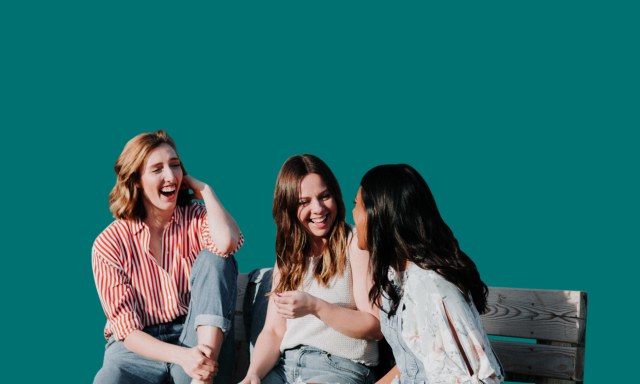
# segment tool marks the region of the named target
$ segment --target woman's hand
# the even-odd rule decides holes
[[[182,184],[180,189],[189,189],[193,190],[193,198],[199,200],[203,200],[203,192],[208,186],[208,185],[196,179],[189,175],[184,175],[182,180]]]
[[[191,378],[204,382],[215,377],[218,371],[218,363],[210,358],[212,354],[213,350],[205,345],[199,345],[192,348],[185,348],[185,351],[181,355],[178,363]]]
[[[317,313],[317,308],[320,301],[319,299],[305,292],[299,291],[289,291],[279,294],[276,293],[274,299],[277,309],[277,313],[282,317],[286,319],[293,319],[303,317],[310,314],[315,316]]]
[[[261,381],[258,376],[258,375],[251,373],[247,373],[246,377],[238,384],[259,384],[262,382]]]

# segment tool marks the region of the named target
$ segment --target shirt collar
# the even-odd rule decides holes
[[[184,215],[183,211],[184,207],[176,206],[174,210],[174,213],[171,218],[169,225],[173,223],[179,226],[181,225],[183,216]],[[144,229],[148,229],[148,227],[141,218],[136,218],[133,224],[133,234],[136,235],[140,233]]]

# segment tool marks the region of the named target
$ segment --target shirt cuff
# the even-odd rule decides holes
[[[235,254],[242,246],[244,242],[244,238],[241,232],[240,234],[237,246],[233,251],[226,253],[221,252],[216,246],[212,240],[210,234],[209,226],[208,221],[208,217],[205,217],[203,221],[201,232],[204,242],[204,246],[208,249],[213,253],[219,256],[226,258],[231,255]]]
[[[143,328],[142,324],[137,314],[133,313],[125,313],[109,321],[110,325],[110,329],[117,341],[123,340],[125,338],[134,330],[142,330]]]

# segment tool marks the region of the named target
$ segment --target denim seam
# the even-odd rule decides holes
[[[352,373],[364,379],[367,377],[370,371],[371,370],[367,369],[367,374],[363,376],[362,373],[351,370],[347,368],[341,367],[334,363],[329,357],[327,353],[323,353],[322,355],[327,362],[329,364],[333,367],[335,368],[343,371]]]
[[[221,316],[204,314],[201,314],[196,316],[194,323],[194,326],[197,332],[197,327],[201,325],[212,326],[220,328],[225,335],[230,329],[231,322],[227,319]]]

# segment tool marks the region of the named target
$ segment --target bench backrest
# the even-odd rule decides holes
[[[507,374],[507,381],[551,384],[552,383],[583,382],[587,305],[587,292],[504,288],[490,287],[488,302],[490,310],[482,316],[483,325],[488,335],[528,339],[530,343],[515,341],[490,340]]]
[[[490,287],[488,302],[489,310],[482,317],[484,327],[488,335],[513,338],[530,339],[528,343],[523,341],[491,340],[492,345],[504,368],[507,381],[552,384],[583,382],[587,299],[587,292],[502,288]],[[249,345],[243,321],[243,305],[249,274],[238,274],[238,299],[236,307],[235,328],[236,349],[234,375],[228,384],[236,384],[244,378],[249,364]]]

